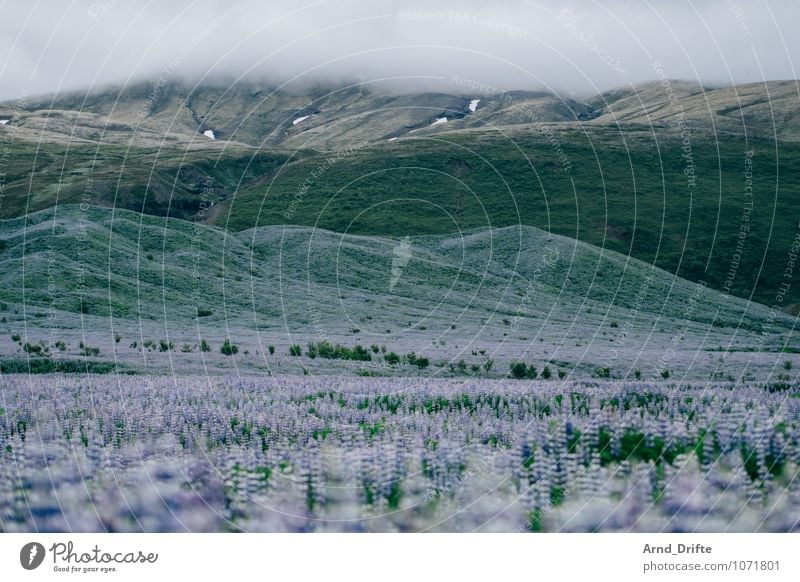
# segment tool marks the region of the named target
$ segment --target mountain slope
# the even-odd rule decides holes
[[[18,216],[60,203],[87,203],[205,222],[234,231],[265,225],[291,223],[357,234],[396,236],[451,233],[476,228],[530,225],[635,257],[693,281],[773,306],[780,294],[783,309],[795,314],[800,304],[800,284],[781,291],[782,278],[799,228],[800,145],[793,139],[799,109],[795,81],[713,89],[672,81],[612,91],[582,102],[534,91],[490,95],[454,94],[387,94],[356,87],[312,88],[295,92],[251,84],[227,86],[146,83],[84,95],[77,94],[29,101],[22,109],[0,109],[0,135],[7,140],[0,217]],[[678,100],[670,104],[668,89]]]
[[[317,372],[354,371],[353,362],[289,357],[288,345],[326,340],[347,345],[382,345],[399,353],[415,352],[432,360],[431,374],[462,374],[492,358],[503,376],[512,360],[548,361],[581,377],[607,366],[623,377],[638,367],[654,377],[661,368],[694,377],[747,371],[765,379],[787,356],[779,352],[798,343],[792,318],[682,280],[635,260],[529,227],[477,230],[458,235],[393,238],[344,235],[299,227],[261,227],[235,234],[187,222],[91,207],[65,206],[0,223],[5,248],[0,253],[4,318],[0,349],[5,358],[25,358],[24,344],[44,343],[56,358],[77,357],[85,345],[101,349],[97,358],[152,369],[225,369],[234,365],[243,369],[299,372],[302,366]],[[243,350],[234,359],[218,353],[223,338],[229,337]],[[383,374],[396,373],[375,354],[371,363],[354,365]],[[198,346],[205,337],[214,347],[212,354],[199,352]],[[722,364],[711,350],[730,349]],[[63,353],[54,348],[59,340],[69,344]],[[464,370],[448,366],[465,359]],[[268,345],[278,346],[275,354],[268,355]]]

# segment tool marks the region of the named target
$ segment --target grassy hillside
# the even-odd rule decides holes
[[[79,204],[100,205],[132,210],[148,214],[184,218],[193,218],[201,208],[208,208],[232,195],[242,183],[248,183],[268,175],[285,162],[288,156],[280,152],[264,152],[231,148],[179,150],[171,148],[150,148],[81,144],[63,145],[48,143],[36,145],[19,140],[8,145],[2,161],[5,171],[0,208],[0,218],[19,216],[51,207],[56,204]]]
[[[393,235],[447,233],[488,226],[530,225],[632,256],[684,277],[753,300],[773,305],[800,220],[800,167],[800,146],[754,139],[746,143],[735,135],[713,135],[699,128],[692,135],[690,165],[677,130],[662,129],[656,136],[645,129],[577,128],[555,132],[565,156],[552,147],[551,136],[535,129],[514,129],[506,137],[496,132],[469,130],[436,137],[406,138],[357,151],[326,165],[327,153],[285,166],[263,186],[244,191],[224,202],[229,214],[219,212],[216,223],[232,230],[288,222],[350,233]],[[800,285],[792,285],[783,304],[800,303]],[[738,249],[742,227],[749,229]],[[751,178],[753,198],[745,196]],[[691,183],[686,171],[695,172]]]
[[[409,373],[417,368],[386,366],[380,351],[368,363],[289,356],[289,346],[327,340],[347,346],[383,346],[402,355],[413,352],[431,360],[431,374],[473,374],[490,359],[497,361],[494,374],[507,375],[510,361],[521,360],[556,366],[587,376],[606,366],[621,378],[640,368],[652,376],[660,365],[676,373],[700,378],[722,372],[770,374],[798,347],[793,318],[685,281],[628,257],[526,226],[399,239],[349,235],[298,227],[264,227],[233,233],[185,221],[94,207],[64,206],[0,223],[4,247],[0,253],[0,360],[18,370],[17,361],[87,357],[97,365],[110,360],[132,368],[196,370],[239,368],[289,372],[336,373],[364,369],[371,374]],[[225,337],[241,347],[233,358],[219,352]],[[211,352],[199,350],[202,339],[210,341]],[[661,362],[668,349],[674,354]]]

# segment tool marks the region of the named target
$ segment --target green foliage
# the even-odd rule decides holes
[[[611,377],[611,369],[608,367],[599,367],[594,370],[592,377],[598,378],[607,379]]]
[[[289,355],[294,357],[298,357],[302,355],[302,349],[300,345],[294,344],[289,347]]]
[[[223,343],[220,349],[221,353],[227,356],[230,356],[238,353],[239,349],[237,345],[231,343],[230,339],[226,338]]]
[[[551,378],[552,373],[549,367],[545,366],[542,371],[541,376],[541,377],[546,380]]]
[[[100,355],[100,349],[97,347],[92,347],[85,345],[82,340],[79,344],[80,351],[80,355],[89,357],[98,356]]]
[[[211,316],[214,312],[210,309],[204,308],[197,308],[197,317],[206,317]]]
[[[307,343],[307,348],[306,353],[309,358],[314,359],[316,358],[318,353],[317,346],[312,342]]]
[[[388,364],[393,366],[399,364],[401,359],[399,355],[392,351],[390,351],[384,355],[384,361]]]
[[[101,374],[116,373],[135,374],[135,371],[115,364],[111,362],[99,362],[75,360],[65,360],[36,358],[38,359],[22,360],[8,359],[0,360],[0,373],[7,374],[51,374],[55,373],[74,374]]]
[[[274,355],[275,351],[275,347],[274,345],[270,345],[269,344],[268,349],[270,355]]]
[[[29,354],[34,355],[47,355],[48,350],[44,345],[40,344],[33,344],[26,342],[23,346],[23,351]]]
[[[512,378],[521,379],[526,378],[528,374],[528,366],[523,362],[514,362],[510,364],[510,370]]]
[[[211,347],[207,341],[206,339],[201,339],[200,344],[200,351],[203,352],[209,352],[211,351]]]

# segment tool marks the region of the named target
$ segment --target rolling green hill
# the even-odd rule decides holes
[[[300,227],[260,227],[234,233],[186,221],[148,216],[128,211],[70,205],[0,222],[4,247],[0,253],[0,361],[89,357],[95,363],[117,362],[135,368],[184,370],[242,368],[300,373],[303,367],[318,373],[355,372],[363,364],[288,356],[288,347],[326,340],[344,345],[383,346],[402,355],[412,352],[432,360],[431,374],[457,374],[448,365],[482,366],[488,358],[495,359],[501,376],[513,360],[545,361],[587,376],[606,366],[621,378],[640,368],[652,376],[659,367],[694,378],[721,373],[770,375],[798,347],[794,318],[684,280],[629,257],[531,227],[475,229],[456,235],[417,236],[406,239],[343,234]],[[384,368],[377,353],[365,370],[383,374],[403,371]],[[218,350],[226,337],[242,348],[234,358]],[[210,341],[211,353],[198,350],[202,339]],[[45,357],[36,346],[49,347]]]

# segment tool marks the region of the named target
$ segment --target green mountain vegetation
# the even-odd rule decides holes
[[[67,205],[0,222],[5,247],[0,252],[1,353],[5,359],[87,358],[95,364],[112,361],[129,369],[228,369],[232,366],[297,373],[313,365],[316,372],[366,371],[381,374],[402,373],[402,366],[383,358],[386,351],[428,359],[435,373],[458,374],[496,360],[495,374],[505,375],[512,361],[530,361],[588,376],[607,367],[616,378],[641,370],[653,377],[658,366],[692,377],[707,377],[724,372],[769,375],[798,349],[794,318],[675,277],[642,261],[531,227],[476,229],[453,235],[414,236],[407,239],[343,234],[302,227],[265,226],[234,233],[197,223],[93,206]],[[308,359],[306,345],[328,342],[350,348],[382,346],[365,362],[348,359]]]
[[[191,87],[176,83],[160,87],[155,99],[148,83],[94,94],[29,101],[23,109],[0,108],[10,121],[0,128],[9,142],[0,217],[16,217],[61,203],[86,203],[192,220],[238,232],[258,226],[288,224],[317,227],[342,233],[387,236],[449,234],[471,229],[523,225],[574,238],[642,260],[686,279],[754,301],[796,312],[800,299],[800,285],[784,277],[799,230],[800,146],[792,121],[800,112],[796,83],[785,82],[710,89],[676,81],[611,92],[582,101],[562,100],[547,93],[515,92],[489,96],[426,94],[389,95],[347,87],[291,93],[250,85]],[[475,112],[469,110],[470,98],[481,98]],[[202,134],[213,130],[215,141]]]

